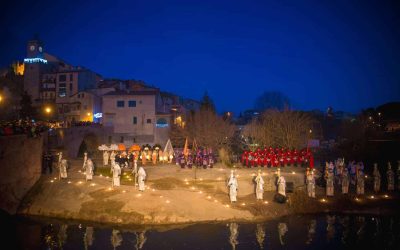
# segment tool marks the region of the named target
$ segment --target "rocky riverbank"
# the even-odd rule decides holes
[[[369,195],[360,197],[339,195],[329,199],[324,196],[324,189],[317,187],[317,199],[311,199],[307,197],[304,191],[303,181],[304,169],[296,168],[283,169],[282,172],[288,181],[294,182],[295,189],[294,193],[288,194],[288,204],[279,204],[273,201],[274,190],[265,191],[263,203],[255,200],[253,179],[257,169],[241,169],[237,170],[239,185],[238,203],[230,203],[226,186],[226,182],[231,170],[218,165],[213,169],[199,170],[181,169],[176,166],[153,166],[145,168],[148,175],[146,192],[140,192],[136,189],[130,172],[126,171],[122,176],[122,183],[120,187],[111,188],[111,180],[108,176],[108,169],[98,169],[93,181],[85,182],[84,176],[79,170],[81,165],[80,161],[72,161],[72,167],[69,171],[69,179],[59,181],[56,174],[43,176],[25,198],[18,211],[19,215],[38,216],[115,224],[122,225],[159,225],[201,222],[236,221],[258,221],[271,219],[292,214],[330,212],[341,212],[362,211],[370,213],[384,213],[396,211],[399,207],[398,197],[392,194]],[[275,178],[274,171],[270,169],[263,169],[263,175],[267,184]]]

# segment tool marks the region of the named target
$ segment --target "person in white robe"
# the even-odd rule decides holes
[[[112,186],[120,186],[120,181],[121,169],[119,165],[119,164],[116,163],[112,166],[112,170],[111,170],[113,177],[112,182]]]
[[[83,162],[82,169],[85,169],[85,166],[87,162],[88,156],[87,157],[87,152],[84,152]]]
[[[110,155],[111,166],[112,168],[115,163],[115,159],[116,155],[114,151],[112,151]]]
[[[388,162],[388,168],[386,173],[387,175],[388,191],[394,191],[394,187],[395,183],[393,182],[395,182],[394,173],[392,169],[391,168],[391,164],[392,163]]]
[[[109,152],[106,150],[104,150],[103,155],[103,165],[106,166],[108,165],[109,159]]]
[[[231,203],[237,201],[237,197],[238,183],[235,175],[233,170],[231,170],[231,174],[230,178],[228,182],[229,191],[230,199]]]
[[[282,176],[284,175],[280,175],[277,181],[278,191],[278,193],[284,196],[286,196],[286,181],[284,177]]]
[[[62,152],[59,152],[58,155],[58,167],[60,168],[61,163],[63,155]]]
[[[349,171],[347,169],[343,169],[341,179],[342,194],[348,194],[349,186],[350,182],[350,178]]]
[[[256,187],[256,196],[257,200],[263,200],[264,186],[264,181],[261,174],[261,170],[258,170],[258,174],[255,179]]]
[[[139,191],[142,191],[142,193],[145,189],[145,183],[146,173],[143,167],[139,167],[138,174],[138,179]]]
[[[315,198],[315,179],[313,170],[309,170],[306,177],[307,188],[308,196],[312,198]]]
[[[381,175],[378,169],[378,167],[377,163],[374,163],[373,177],[374,179],[374,192],[377,193],[380,191],[381,179]]]
[[[84,167],[85,167],[86,181],[94,179],[93,178],[94,170],[94,166],[93,161],[89,158],[88,158],[86,163]]]
[[[326,195],[329,196],[333,196],[334,194],[334,176],[333,169],[329,168],[328,170],[326,184]]]
[[[357,195],[363,195],[364,193],[365,180],[365,176],[361,168],[359,170],[358,168],[357,175],[357,180],[356,191]]]
[[[62,159],[61,162],[59,170],[60,174],[60,178],[62,179],[66,179],[67,177],[67,161],[66,159]]]

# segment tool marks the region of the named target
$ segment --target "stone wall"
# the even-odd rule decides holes
[[[14,136],[10,136],[0,137],[0,208],[11,214],[15,214],[20,203],[20,202],[29,190],[37,181],[41,176],[42,157],[43,137],[35,138],[29,138],[25,135],[16,135]]]

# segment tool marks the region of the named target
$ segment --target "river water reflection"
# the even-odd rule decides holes
[[[336,215],[323,215],[291,216],[263,223],[236,223],[198,224],[167,229],[142,229],[138,230],[107,227],[98,227],[88,224],[66,224],[61,222],[51,223],[49,221],[20,219],[15,220],[15,226],[18,249],[166,249],[311,249],[342,249],[346,248],[361,249],[400,249],[400,217],[394,216]]]

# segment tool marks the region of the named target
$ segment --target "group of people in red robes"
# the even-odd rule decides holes
[[[241,162],[243,166],[248,167],[273,167],[296,166],[302,166],[312,168],[314,167],[314,159],[312,153],[309,149],[296,150],[296,149],[293,150],[281,148],[271,148],[265,148],[263,149],[259,148],[253,151],[244,151],[241,157]]]

